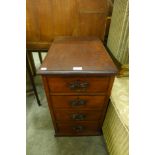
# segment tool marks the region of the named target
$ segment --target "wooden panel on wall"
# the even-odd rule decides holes
[[[80,10],[95,11],[101,11],[107,13],[108,5],[108,1],[106,0],[78,0],[79,8]]]
[[[79,21],[78,25],[79,25],[78,29],[77,36],[97,36],[101,38],[102,38],[103,34],[104,36],[105,24],[106,16],[104,14],[100,13],[99,14],[97,13],[81,13],[79,16]]]
[[[39,48],[49,48],[50,45],[53,40],[56,36],[92,36],[90,35],[97,36],[103,38],[104,33],[105,29],[105,21],[109,11],[108,0],[27,0],[26,3],[27,3],[26,8],[27,12],[26,13],[26,18],[27,48],[32,48],[30,49]]]
[[[40,39],[40,34],[39,30],[40,32],[39,22],[37,18],[35,18],[39,15],[37,15],[38,13],[37,6],[36,8],[36,4],[35,2],[37,1],[31,0],[33,1],[27,0],[26,16],[26,39],[31,42],[32,41],[39,41]]]

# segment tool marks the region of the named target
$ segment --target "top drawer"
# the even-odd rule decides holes
[[[49,87],[50,92],[57,93],[81,93],[79,92],[86,93],[91,93],[89,92],[95,93],[106,92],[108,89],[110,78],[111,77],[52,77],[48,76],[47,79],[47,80]]]

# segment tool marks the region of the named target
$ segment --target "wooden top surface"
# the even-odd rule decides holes
[[[38,69],[38,74],[115,74],[117,73],[117,69],[111,58],[107,52],[101,41],[97,38],[93,37],[59,37],[54,40],[39,70]]]

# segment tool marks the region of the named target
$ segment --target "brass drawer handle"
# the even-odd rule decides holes
[[[74,126],[72,129],[77,132],[80,132],[84,130],[84,127],[79,125],[80,126]]]
[[[85,100],[77,98],[77,99],[72,100],[69,102],[71,106],[74,106],[72,107],[77,106],[85,105],[87,102],[87,100]]]
[[[69,87],[71,90],[75,90],[84,89],[84,90],[88,88],[89,84],[88,82],[83,82],[79,80],[75,81],[69,83]]]
[[[72,117],[73,120],[85,120],[86,116],[87,115],[81,114],[73,114]]]

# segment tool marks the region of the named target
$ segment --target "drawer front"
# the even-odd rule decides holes
[[[92,109],[90,108],[97,109],[101,109],[103,106],[105,102],[106,96],[74,96],[68,95],[70,96],[51,96],[52,103],[54,108],[63,108],[80,109]]]
[[[101,111],[95,111],[89,110],[91,111],[77,110],[54,110],[56,119],[56,121],[60,122],[58,121],[95,121],[99,120],[101,115]]]
[[[83,92],[87,93],[91,92],[94,93],[107,92],[108,87],[109,85],[110,77],[71,77],[73,78],[65,77],[47,77],[47,79],[49,87],[50,92],[57,93],[72,93]]]
[[[99,133],[99,131],[98,124],[96,123],[74,123],[70,124],[64,123],[66,124],[62,123],[64,124],[57,124],[59,133],[71,135],[71,134],[76,135],[83,135],[90,134]]]

